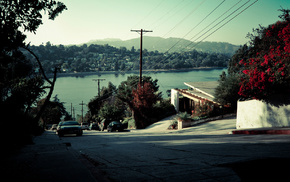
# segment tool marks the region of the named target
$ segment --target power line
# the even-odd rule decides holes
[[[168,10],[165,14],[158,19],[155,19],[157,20],[153,23],[152,23],[151,27],[153,27],[153,25],[154,25],[165,17],[174,10],[178,8],[176,7],[180,7],[178,6],[180,5],[185,1],[183,0],[179,2],[178,5],[173,6],[172,8]],[[153,29],[155,30],[157,27],[161,25],[165,22],[171,17],[174,15],[172,15],[168,17],[167,18],[167,19],[161,23],[157,24]],[[177,10],[176,13],[173,14],[175,15],[179,10]],[[190,3],[193,2],[192,0]]]
[[[206,29],[219,19],[233,8],[243,0],[241,0],[239,1],[230,8],[217,18],[206,26],[206,27],[199,32],[193,37],[190,39],[193,39],[194,38]]]
[[[200,7],[206,0],[204,0],[197,5],[199,6],[197,6],[188,14],[179,22],[172,28],[166,33],[161,37],[164,37],[169,34],[175,29],[182,23]],[[157,44],[159,42],[157,41],[153,44]],[[186,5],[188,5],[194,1],[192,1],[188,4]],[[187,6],[185,6],[180,9],[180,10],[184,8],[185,7]],[[178,10],[174,15],[178,12],[180,11]],[[167,50],[166,52],[168,52]]]
[[[257,2],[259,0],[257,0],[245,8],[229,20],[219,27],[212,32],[207,36],[193,46],[192,48],[196,47],[196,46],[208,37],[217,31],[231,21],[246,10],[247,9]],[[222,22],[224,21],[236,12],[242,7],[250,1],[250,0],[248,1],[238,8],[225,18],[221,21],[218,23],[208,31],[200,36],[199,38],[201,37],[211,30]],[[157,64],[160,64],[165,61],[171,58],[173,56],[169,56],[171,57],[168,57],[164,59],[160,62]],[[185,47],[187,47],[194,43],[195,42],[192,42]]]
[[[248,6],[242,10],[237,14],[226,22],[212,32],[197,43],[191,48],[194,48],[195,47],[204,40],[210,36],[224,26],[234,19],[250,7],[255,4],[258,0],[255,1]],[[217,24],[213,27],[215,27],[229,17],[228,15],[226,18],[225,18]],[[245,3],[235,11],[233,12],[235,12],[250,1],[250,0]],[[195,42],[191,42],[191,43],[186,46],[190,46],[193,43]],[[210,31],[212,28],[210,30],[206,32],[206,33]],[[204,34],[202,36],[206,34],[204,32]],[[200,35],[199,39],[201,37]],[[231,15],[233,14],[232,12]]]
[[[226,1],[224,0],[220,3],[209,13],[194,27],[185,35],[184,34],[183,38],[186,36],[198,26],[206,19],[215,11]],[[166,53],[168,52],[179,43],[182,39],[178,41],[165,52]],[[200,5],[196,7],[193,12],[205,2],[205,0],[203,1],[199,4]],[[160,62],[163,62],[170,58],[171,57],[173,57],[171,56],[167,58],[166,58]],[[182,19],[181,23],[183,21]],[[181,22],[177,23],[180,24],[180,23]]]
[[[178,23],[170,30],[162,37],[164,37],[170,33],[184,21],[198,9],[206,0],[204,0],[200,3],[198,3],[200,4],[196,7],[188,14]]]
[[[156,8],[154,8],[140,21],[134,25],[131,29],[134,27],[135,27],[143,22],[144,22],[144,20],[152,14],[165,0],[163,0],[156,6],[154,7]]]
[[[178,10],[174,12],[176,13],[173,13],[170,17],[169,15],[167,19],[162,22],[164,23],[160,23],[156,26],[153,28],[155,29],[159,26],[165,23],[166,22],[178,13],[186,7],[189,7],[190,4],[194,2],[195,1],[188,1],[190,2],[184,5],[186,6],[183,6],[179,9],[176,8],[182,3],[182,1],[179,5],[178,3],[178,6],[172,8],[174,9],[176,9]]]
[[[181,38],[183,38],[185,37],[190,33],[204,21],[216,10],[226,1],[224,0],[218,5],[206,16],[194,27],[186,34]],[[180,39],[180,40],[176,42],[173,46],[169,48],[166,52],[168,52],[182,40],[182,39]]]

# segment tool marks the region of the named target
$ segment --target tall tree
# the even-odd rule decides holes
[[[161,94],[158,90],[159,86],[157,85],[158,79],[154,80],[149,76],[143,76],[143,80],[144,86],[138,86],[139,82],[139,77],[135,75],[133,76],[129,76],[126,81],[122,82],[118,89],[118,93],[117,95],[119,99],[126,103],[132,112],[135,120],[136,126],[139,130],[139,128],[143,128],[148,124],[148,118],[146,118],[146,116],[145,112],[149,111],[151,109],[149,109],[155,102],[161,98]],[[147,106],[145,107],[140,106],[143,104]],[[154,102],[151,104],[150,98]]]
[[[30,107],[41,95],[46,87],[43,86],[45,80],[51,85],[47,101],[50,98],[53,90],[56,77],[51,81],[46,77],[40,61],[36,55],[29,49],[29,45],[25,43],[26,36],[24,32],[31,32],[35,33],[37,29],[42,23],[42,13],[48,13],[50,19],[53,19],[67,7],[61,2],[50,0],[31,0],[27,1],[19,0],[0,0],[0,41],[1,39],[0,48],[0,95],[0,109],[5,118],[10,118],[15,124],[15,128],[27,132],[32,132],[32,126],[38,126],[36,125],[40,116],[40,112],[32,123],[27,114]],[[37,74],[34,69],[32,62],[26,59],[22,52],[22,47],[31,53],[35,57],[42,75]],[[26,121],[31,123],[27,124],[22,124]],[[20,106],[15,109],[14,105]],[[27,126],[31,126],[31,127],[26,130]],[[23,133],[29,137],[29,134],[25,133]],[[19,132],[19,135],[24,134]]]
[[[145,82],[142,86],[139,82],[137,89],[133,89],[132,92],[133,98],[132,102],[133,108],[132,107],[133,112],[133,116],[135,120],[135,124],[138,129],[140,128],[144,128],[148,125],[150,121],[148,117],[149,114],[152,109],[154,104],[159,100],[161,99],[161,94],[155,93],[154,89],[153,88],[153,84],[149,82]]]

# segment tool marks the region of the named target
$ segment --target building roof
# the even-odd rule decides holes
[[[214,96],[215,89],[218,85],[218,81],[211,81],[207,82],[184,82],[185,85],[193,89],[191,91],[195,93],[199,93],[203,95],[206,95],[212,98],[213,100]]]

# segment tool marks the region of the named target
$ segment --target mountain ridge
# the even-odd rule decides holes
[[[143,49],[147,49],[149,51],[170,52],[184,52],[189,51],[194,49],[198,51],[210,53],[221,53],[229,55],[233,55],[240,46],[241,45],[236,45],[225,42],[207,42],[209,41],[201,42],[193,42],[186,39],[170,37],[170,38],[155,37],[149,36],[143,36]],[[127,40],[123,40],[116,38],[108,38],[110,39],[105,39],[91,40],[84,44],[90,45],[93,44],[103,45],[107,44],[116,48],[125,47],[130,50],[133,46],[135,49],[139,49],[140,43],[140,38],[135,38]]]

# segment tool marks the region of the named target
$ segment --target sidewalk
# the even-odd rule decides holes
[[[184,128],[180,130],[168,130],[169,125],[175,120],[176,115],[171,116],[163,119],[151,125],[144,129],[135,130],[131,130],[132,132],[149,133],[163,132],[168,133],[173,133],[171,132],[180,133],[186,133],[194,131],[195,133],[202,134],[206,134],[204,133],[211,134],[246,134],[250,135],[267,134],[275,134],[290,135],[290,127],[280,128],[274,128],[276,127],[268,128],[252,128],[240,129],[236,129],[236,116],[232,114],[228,114],[230,115],[225,115],[222,119],[220,118],[215,120],[212,118],[207,119],[198,121],[193,126]],[[223,126],[223,129],[218,129],[217,131],[217,126]]]
[[[6,176],[9,181],[16,181],[20,180],[27,181],[40,181],[51,182],[78,181],[95,182],[96,180],[85,166],[81,161],[81,156],[77,155],[71,148],[70,150],[69,144],[64,144],[54,132],[50,131],[45,131],[42,135],[35,138],[34,141],[35,144],[26,146],[20,151],[20,153],[7,159],[3,159],[5,164],[2,170],[4,176],[2,176],[3,180]]]

